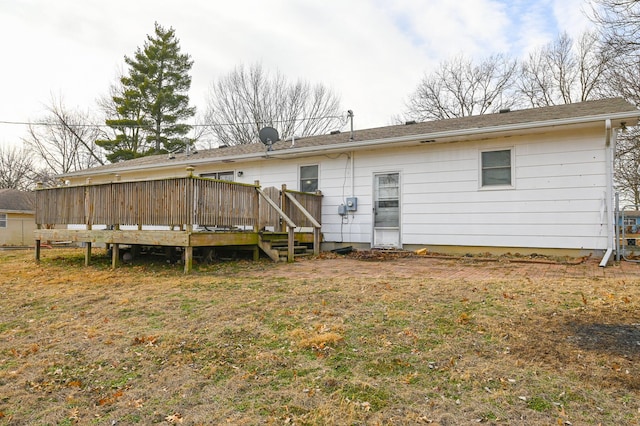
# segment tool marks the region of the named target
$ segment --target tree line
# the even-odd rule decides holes
[[[277,127],[282,137],[315,135],[341,128],[345,122],[339,96],[326,86],[301,80],[290,82],[280,72],[270,73],[260,64],[240,65],[211,84],[204,112],[195,118],[195,108],[189,105],[190,71],[194,60],[182,51],[173,28],[164,28],[156,22],[154,31],[131,56],[125,56],[126,68],[97,104],[104,117],[104,125],[95,126],[96,119],[90,112],[68,108],[60,97],[51,99],[46,116],[29,126],[24,147],[0,149],[0,187],[29,188],[35,180],[52,181],[53,176],[111,162],[116,162],[148,155],[184,151],[192,148],[253,143],[258,141],[258,131],[265,126]],[[573,39],[568,34],[560,34],[554,41],[531,52],[522,60],[499,53],[479,60],[460,55],[442,61],[434,70],[427,72],[407,99],[405,110],[391,118],[397,122],[412,120],[425,121],[498,112],[503,109],[551,106],[620,95],[635,105],[640,105],[640,2],[633,0],[592,0],[592,14],[597,30]],[[625,198],[640,205],[640,156],[638,130],[631,128],[620,136],[616,161],[616,185]]]

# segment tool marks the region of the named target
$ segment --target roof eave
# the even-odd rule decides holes
[[[432,143],[451,139],[503,133],[506,134],[518,131],[538,129],[569,125],[576,125],[608,120],[619,122],[623,120],[637,120],[632,123],[626,123],[630,126],[634,125],[640,117],[640,110],[625,111],[625,112],[602,114],[590,116],[566,118],[524,123],[519,123],[479,128],[461,129],[369,140],[341,142],[337,144],[290,148],[268,152],[261,152],[222,157],[197,159],[189,158],[178,160],[172,163],[152,164],[124,167],[106,171],[99,174],[116,174],[143,170],[173,168],[177,166],[194,166],[205,163],[239,162],[257,160],[272,157],[285,157],[334,151],[349,151],[369,148],[384,145],[428,141]],[[59,175],[60,178],[89,176],[97,174],[91,168],[81,171]]]

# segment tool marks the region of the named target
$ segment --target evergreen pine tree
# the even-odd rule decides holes
[[[117,116],[106,120],[106,124],[116,131],[116,136],[112,139],[95,142],[108,152],[107,157],[112,162],[158,153],[175,152],[194,142],[185,137],[192,127],[182,122],[195,114],[195,107],[189,107],[188,91],[191,84],[191,78],[188,73],[194,63],[189,55],[180,53],[179,41],[175,36],[175,30],[171,28],[167,30],[155,22],[155,34],[147,37],[143,49],[138,48],[133,57],[125,57],[125,61],[129,68],[128,74],[120,79],[119,93],[112,97]]]

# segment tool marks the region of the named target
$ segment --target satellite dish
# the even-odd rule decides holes
[[[272,144],[277,142],[280,140],[278,132],[275,128],[271,127],[263,127],[259,132],[259,137],[263,144],[264,144],[268,147],[267,150],[270,151],[272,150]]]

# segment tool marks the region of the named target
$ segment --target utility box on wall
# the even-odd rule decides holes
[[[357,211],[357,197],[351,197],[346,199],[346,205],[347,211]]]

